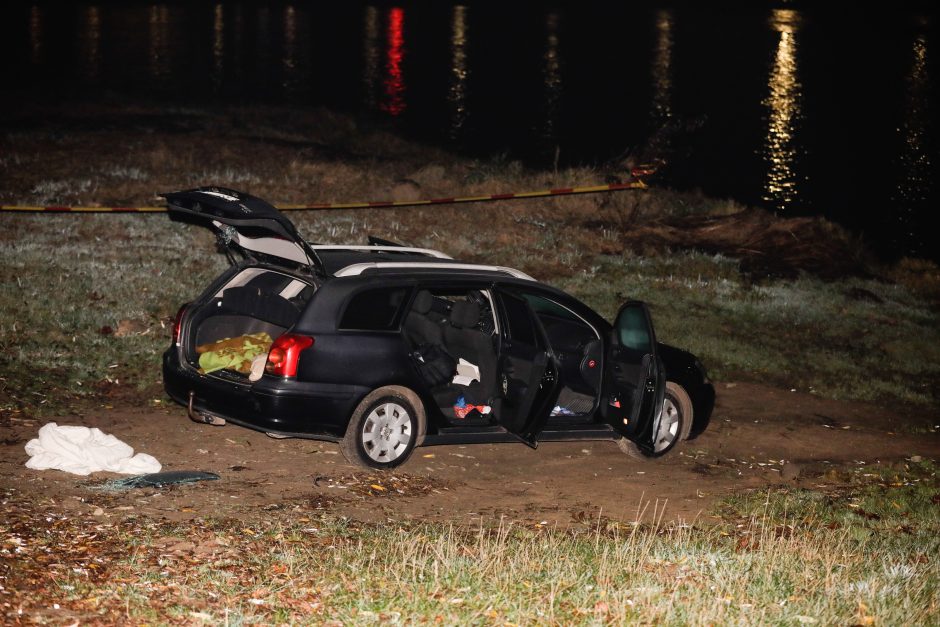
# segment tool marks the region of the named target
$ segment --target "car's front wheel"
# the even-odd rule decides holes
[[[361,401],[353,413],[341,444],[341,449],[347,460],[351,463],[372,468],[385,469],[397,467],[406,461],[417,443],[420,430],[423,424],[423,414],[419,414],[421,405],[415,396],[403,388],[389,387],[374,391]]]
[[[677,443],[688,438],[691,430],[693,416],[692,403],[685,389],[675,382],[667,381],[661,419],[653,444],[654,448],[652,452],[643,449],[629,439],[621,437],[617,442],[620,449],[632,457],[642,458],[659,457],[669,452]]]

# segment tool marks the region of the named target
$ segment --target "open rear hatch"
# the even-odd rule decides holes
[[[206,374],[213,373],[227,377],[247,375],[254,357],[268,353],[271,344],[293,327],[325,273],[316,252],[301,238],[293,224],[274,207],[262,200],[245,193],[218,187],[204,187],[165,194],[170,218],[212,228],[234,263],[234,253],[265,264],[248,264],[231,273],[223,284],[188,307],[180,318],[180,330],[177,336],[181,359]]]
[[[270,204],[261,199],[242,192],[220,187],[201,187],[194,189],[163,194],[171,218],[195,223],[212,228],[222,244],[226,249],[254,259],[288,267],[306,266],[311,274],[323,277],[327,275],[321,260],[308,243],[300,236],[292,222]]]

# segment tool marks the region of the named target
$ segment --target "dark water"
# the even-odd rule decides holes
[[[4,85],[35,90],[68,99],[103,89],[171,102],[288,102],[303,106],[323,105],[383,119],[413,137],[479,156],[500,155],[538,166],[602,163],[645,147],[668,160],[661,183],[760,205],[791,215],[823,214],[857,231],[885,256],[911,255],[940,258],[931,227],[938,202],[938,107],[937,18],[927,4],[870,8],[837,4],[825,9],[751,4],[747,7],[580,3],[550,5],[528,2],[508,9],[493,3],[454,4],[435,1],[409,5],[298,2],[190,2],[13,2],[0,8]]]

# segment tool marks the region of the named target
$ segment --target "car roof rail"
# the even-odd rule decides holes
[[[411,262],[364,262],[347,266],[334,273],[334,276],[339,277],[357,276],[368,270],[397,269],[434,269],[457,270],[467,270],[485,272],[496,272],[509,275],[515,278],[532,281],[537,280],[525,273],[510,267],[503,266],[457,263]]]
[[[352,251],[355,252],[390,252],[419,254],[442,259],[452,259],[452,257],[438,250],[426,248],[398,246],[355,245],[310,245],[314,251],[323,250]]]

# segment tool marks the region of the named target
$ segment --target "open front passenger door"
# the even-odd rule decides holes
[[[605,367],[603,411],[607,420],[612,427],[652,455],[656,454],[656,435],[659,430],[665,391],[665,377],[664,368],[656,349],[656,340],[651,319],[645,303],[638,301],[629,301],[622,306],[615,321],[608,349]]]

